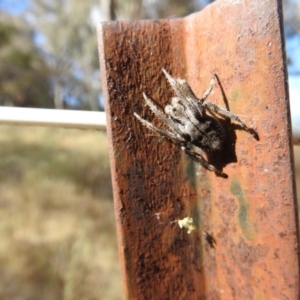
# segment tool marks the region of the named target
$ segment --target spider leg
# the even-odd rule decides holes
[[[179,124],[173,121],[172,118],[168,118],[163,112],[159,110],[155,104],[150,100],[144,92],[143,95],[143,96],[147,104],[154,114],[158,116],[171,130],[179,135],[182,135],[183,133],[183,132],[180,127]],[[168,105],[165,107],[169,107]]]
[[[164,73],[168,80],[170,84],[177,94],[181,99],[183,101],[185,101],[186,96],[185,95],[181,89],[180,84],[177,79],[176,81],[163,67],[162,69],[163,73]]]
[[[184,92],[185,96],[184,100],[183,98],[183,103],[184,103],[188,110],[192,112],[192,115],[196,115],[194,116],[199,117],[203,116],[204,112],[204,109],[202,105],[202,99],[198,99],[197,97],[192,90],[186,80],[182,79],[176,79],[177,83],[180,84],[181,87]]]
[[[148,98],[146,94],[143,91],[143,96],[145,100],[146,103],[155,115],[156,115],[166,123],[168,123],[169,119],[165,116],[163,112],[157,108],[157,106],[149,99],[151,98]]]
[[[216,113],[220,115],[228,118],[235,121],[236,122],[246,131],[250,133],[256,140],[259,140],[259,138],[256,132],[251,128],[250,128],[244,123],[235,115],[226,109],[218,107],[218,106],[210,102],[205,102],[203,105],[209,110]]]
[[[198,107],[198,102],[199,100],[201,104],[205,101],[211,92],[212,92],[213,86],[216,80],[216,75],[214,74],[211,79],[209,86],[200,100],[194,93],[190,87],[186,80],[182,79],[178,79],[178,81],[182,86],[184,89],[187,96],[196,101],[196,103],[195,104],[193,100],[193,104],[197,105]]]
[[[203,115],[204,111],[202,107],[198,105],[198,99],[193,92],[186,81],[182,79],[174,79],[163,67],[162,69],[163,73],[164,73],[173,89],[174,89],[176,93],[179,97],[184,105],[189,111],[189,116],[193,122],[198,118],[196,117],[200,117]]]
[[[145,120],[140,116],[136,113],[134,111],[134,116],[144,125],[148,128],[159,133],[161,135],[166,137],[176,144],[180,144],[180,145],[186,141],[182,138],[171,132],[166,131],[155,126],[151,123]]]
[[[208,88],[203,95],[201,99],[198,98],[194,93],[189,85],[186,80],[182,79],[177,80],[180,84],[186,95],[185,103],[187,112],[186,112],[189,118],[189,119],[193,124],[193,125],[197,127],[199,131],[205,134],[199,125],[199,117],[201,117],[205,115],[205,107],[203,103],[209,95],[211,92],[213,88],[213,86],[216,80],[216,75],[213,75]]]
[[[199,153],[192,151],[190,148],[183,146],[180,148],[192,159],[203,166],[206,169],[215,172],[215,174],[224,178],[228,178],[227,174],[224,173],[216,168],[212,165],[207,162]]]
[[[216,80],[216,76],[215,73],[212,77],[208,88],[205,92],[200,100],[202,102],[204,102],[207,98],[211,92],[213,88],[213,86]]]

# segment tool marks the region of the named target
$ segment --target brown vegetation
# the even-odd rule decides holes
[[[22,299],[26,300],[53,299],[122,299],[121,282],[117,252],[116,235],[112,198],[107,139],[105,134],[94,131],[88,131],[9,126],[0,126],[1,157],[0,162],[0,261],[1,268],[0,279],[0,299]]]

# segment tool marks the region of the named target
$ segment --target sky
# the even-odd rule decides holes
[[[17,0],[0,0],[0,10],[3,10],[8,12],[14,15],[17,15],[23,12],[30,4],[30,0],[21,0],[23,1]]]

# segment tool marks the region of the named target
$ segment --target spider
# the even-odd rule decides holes
[[[178,146],[193,160],[201,165],[206,169],[215,172],[215,175],[227,178],[227,175],[205,160],[202,155],[192,150],[192,146],[196,146],[206,152],[217,152],[223,150],[225,139],[225,132],[223,127],[219,120],[215,117],[215,113],[221,116],[231,119],[238,123],[241,128],[253,135],[254,138],[258,140],[258,136],[253,129],[248,127],[235,115],[226,109],[220,107],[210,102],[205,101],[211,92],[217,76],[214,74],[208,88],[200,99],[193,92],[186,80],[182,79],[175,79],[163,68],[162,70],[170,84],[178,96],[172,98],[171,103],[165,107],[165,114],[155,105],[145,93],[142,93],[146,103],[155,115],[165,123],[169,127],[169,131],[157,127],[140,116],[136,113],[133,114],[143,125],[165,137]]]

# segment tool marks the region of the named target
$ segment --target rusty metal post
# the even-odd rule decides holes
[[[120,256],[127,299],[299,299],[299,269],[296,204],[291,143],[291,135],[282,23],[281,1],[271,0],[238,1],[234,0],[219,0],[202,11],[182,19],[103,23],[99,32],[100,61],[106,102],[107,123],[110,142],[110,152]],[[163,126],[145,105],[142,95],[143,90],[165,107],[173,93],[161,71],[163,66],[175,77],[187,78],[196,94],[200,96],[206,89],[213,73],[217,74],[219,81],[214,87],[214,92],[208,100],[223,107],[223,97],[227,99],[230,110],[258,132],[260,140],[256,141],[246,132],[236,129],[231,123],[227,123],[228,138],[226,150],[221,157],[208,157],[228,174],[228,179],[216,177],[214,173],[202,169],[187,159],[180,149],[142,126],[132,114],[136,112],[157,125]],[[190,216],[197,229],[189,234],[178,226],[177,220]]]

